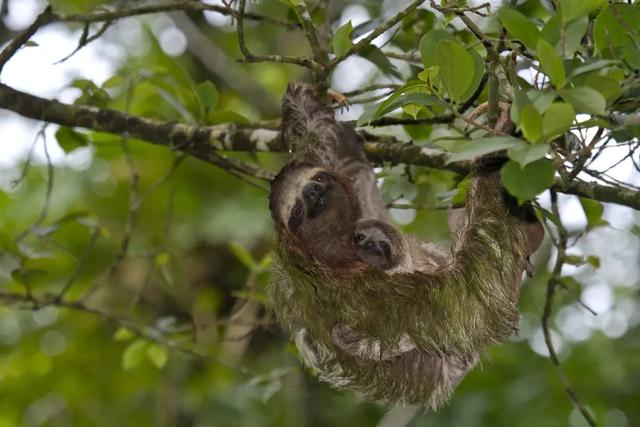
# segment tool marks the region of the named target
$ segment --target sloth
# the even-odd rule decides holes
[[[269,292],[272,306],[279,323],[295,342],[302,360],[320,379],[334,386],[354,390],[372,400],[392,404],[415,404],[436,409],[443,404],[488,346],[502,342],[517,329],[519,315],[517,307],[518,287],[532,249],[526,228],[529,224],[509,206],[495,166],[479,165],[472,178],[466,206],[455,230],[450,253],[445,253],[431,244],[400,232],[391,225],[361,140],[351,126],[336,121],[332,109],[323,104],[312,85],[291,83],[283,99],[282,137],[295,154],[271,183],[269,202],[276,234],[274,272]]]
[[[372,267],[383,271],[387,274],[404,273],[411,273],[417,269],[423,273],[430,272],[434,273],[445,265],[447,259],[445,254],[434,245],[420,240],[411,235],[404,235],[391,225],[381,220],[369,219],[361,219],[356,224],[354,235],[354,242],[356,249],[356,253],[361,261]]]

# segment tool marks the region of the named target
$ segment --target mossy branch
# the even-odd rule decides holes
[[[0,84],[0,108],[12,111],[25,117],[65,126],[84,128],[90,130],[128,136],[184,153],[215,165],[221,166],[219,151],[286,152],[287,148],[276,130],[239,125],[231,123],[199,127],[173,122],[163,122],[108,109],[100,109],[92,106],[67,104],[34,96]],[[361,133],[365,143],[365,150],[372,161],[379,163],[401,163],[419,165],[462,173],[470,172],[471,164],[467,162],[447,163],[447,154],[441,151],[417,146],[411,143],[403,143],[392,137]],[[553,188],[560,192],[626,206],[640,211],[640,192],[621,187],[604,185],[577,180],[569,182],[556,180]],[[268,173],[260,178],[269,179]]]

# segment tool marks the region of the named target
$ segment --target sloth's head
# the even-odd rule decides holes
[[[271,184],[269,204],[280,242],[297,251],[310,260],[332,267],[346,267],[357,259],[352,241],[356,222],[360,215],[360,208],[350,182],[326,167],[317,166],[311,163],[292,161],[283,168]]]
[[[365,219],[357,222],[353,238],[357,254],[361,261],[374,268],[387,272],[392,272],[407,263],[406,259],[408,250],[400,232],[399,232],[391,225],[381,221],[373,219]]]

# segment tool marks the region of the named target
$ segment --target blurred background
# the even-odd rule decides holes
[[[449,405],[436,414],[413,408],[396,409],[365,402],[353,393],[332,389],[318,382],[299,362],[295,351],[265,308],[273,237],[264,182],[240,178],[192,158],[184,158],[164,148],[105,134],[65,131],[0,110],[0,291],[30,292],[37,296],[64,291],[70,302],[81,297],[83,307],[0,305],[0,427],[35,426],[569,426],[587,425],[569,401],[556,370],[549,361],[540,322],[554,251],[546,243],[535,256],[536,274],[521,285],[521,329],[507,344],[492,348],[458,388]],[[197,13],[174,12],[126,18],[110,24],[103,35],[74,53],[84,30],[80,24],[55,23],[44,28],[4,68],[2,82],[35,95],[117,109],[163,120],[201,122],[194,109],[193,88],[210,81],[216,109],[205,118],[206,123],[271,121],[279,118],[280,100],[288,81],[309,79],[299,68],[278,63],[242,64],[232,17],[213,12]],[[563,273],[575,287],[558,291],[551,333],[567,377],[603,426],[640,426],[640,270],[639,215],[630,208],[605,205],[600,227],[590,226],[577,197],[560,195],[561,218],[576,241],[571,253],[591,258],[585,266],[565,266]],[[411,204],[412,209],[392,209],[393,220],[405,230],[447,247],[450,237],[440,200],[456,181],[452,173],[397,165],[379,169],[385,199],[392,204]],[[303,35],[266,22],[247,21],[247,42],[255,52],[300,55],[307,49]],[[405,3],[399,1],[334,1],[328,11],[320,3],[312,11],[337,17],[336,28],[350,20],[355,28],[393,15]],[[348,93],[369,84],[396,82],[372,59],[353,57],[340,64],[332,78],[333,89]],[[33,21],[47,3],[39,0],[3,0],[0,39],[4,44]],[[437,24],[435,15],[423,8],[417,20],[406,25],[391,44],[382,36],[375,43],[399,54],[415,48],[421,34]],[[293,19],[288,5],[276,0],[249,1],[249,11],[283,19]],[[439,131],[428,126],[382,129],[421,145]],[[275,172],[286,160],[286,154],[231,154]],[[618,179],[640,185],[640,175],[627,160],[611,171]],[[357,119],[364,111],[360,104],[338,113],[345,120]],[[411,72],[407,61],[390,61],[400,77]],[[626,153],[611,149],[601,164],[613,164]],[[20,265],[11,253],[18,250],[29,255],[29,265]],[[82,12],[89,2],[66,1],[64,7]],[[550,204],[546,192],[538,198],[543,207]]]

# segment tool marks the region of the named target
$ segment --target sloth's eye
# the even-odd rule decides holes
[[[320,182],[324,182],[328,180],[328,174],[325,172],[318,172],[312,179],[313,181]]]
[[[293,210],[293,216],[297,218],[302,216],[303,212],[303,207],[301,203],[299,201],[295,206]]]
[[[380,241],[379,243],[380,248],[388,259],[389,258],[391,257],[391,249],[390,245],[386,242],[384,241]]]

